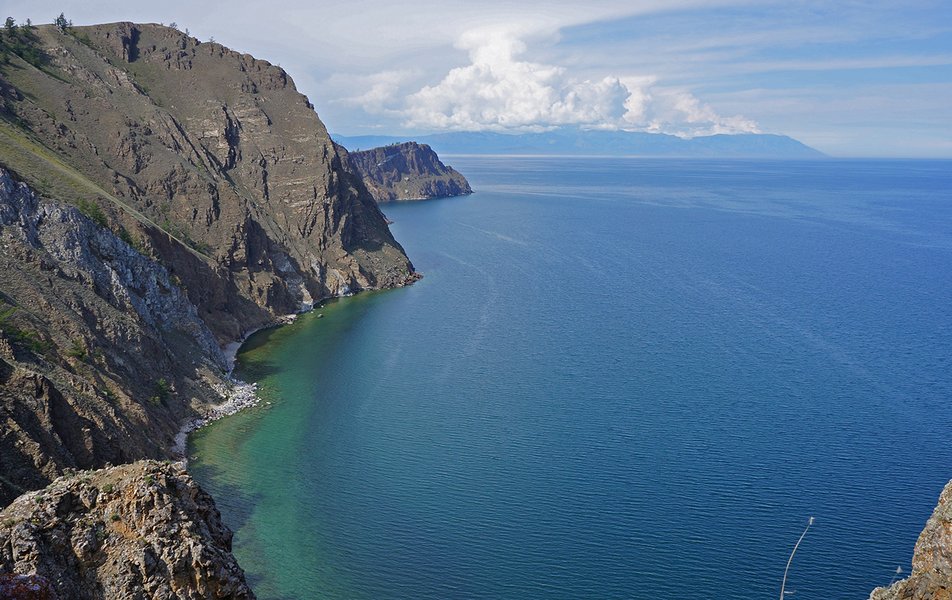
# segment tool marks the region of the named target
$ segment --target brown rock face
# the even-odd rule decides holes
[[[41,193],[76,203],[82,201],[98,205],[110,223],[121,227],[177,274],[214,332],[225,342],[281,313],[293,312],[322,297],[403,284],[414,271],[361,180],[344,169],[341,157],[311,105],[281,68],[213,43],[204,43],[162,25],[115,24],[73,28],[64,34],[52,27],[37,27],[34,44],[44,52],[48,62],[39,69],[16,57],[0,69],[0,82],[7,119],[0,140],[0,159]]]
[[[915,547],[912,563],[913,570],[909,577],[888,587],[874,589],[869,600],[952,600],[952,481],[941,492],[938,504],[919,537]]]
[[[67,468],[93,468],[145,458],[168,458],[179,426],[218,400],[226,365],[218,347],[284,314],[301,310],[322,297],[411,283],[416,274],[359,177],[349,171],[312,107],[281,68],[212,43],[203,43],[165,26],[118,23],[61,30],[46,25],[14,34],[35,53],[7,53],[0,70],[0,506],[25,491],[44,486]]]
[[[254,599],[241,570],[231,554],[232,533],[222,522],[213,501],[179,465],[147,461],[62,477],[43,490],[21,496],[0,513],[0,574],[0,583],[23,584],[27,578],[44,587],[48,595],[26,597],[86,600],[139,599]]]
[[[225,361],[213,335],[167,268],[142,254],[74,208],[37,198],[33,191],[0,168],[0,419],[0,504],[4,505],[28,489],[42,488],[66,468],[90,468],[148,457],[166,457],[180,423],[208,403],[220,400],[214,388],[224,384]]]
[[[170,455],[180,425],[219,401],[227,364],[219,346],[327,296],[406,284],[418,277],[360,178],[349,170],[312,107],[281,68],[212,43],[203,43],[165,26],[120,23],[58,30],[50,25],[4,33],[0,57],[0,507],[24,492],[50,484],[44,492],[24,494],[0,514],[0,585],[31,586],[47,582],[60,598],[253,598],[230,552],[230,532],[223,527],[212,502],[179,468],[148,462],[58,479],[65,472]]]
[[[465,177],[451,167],[444,165],[433,150],[428,145],[408,142],[362,151],[350,152],[346,159],[352,170],[360,176],[373,197],[380,203],[400,200],[418,200],[471,194],[472,190]]]

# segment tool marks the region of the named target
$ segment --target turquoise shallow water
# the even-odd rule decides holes
[[[787,589],[802,599],[862,598],[908,565],[915,539],[952,470],[952,163],[914,161],[743,162],[455,157],[451,161],[479,192],[469,197],[385,207],[395,234],[426,278],[411,287],[336,301],[290,326],[254,335],[240,354],[239,374],[259,382],[268,405],[220,421],[193,436],[191,470],[216,498],[225,519],[236,530],[235,551],[262,599],[317,598],[777,598],[786,558],[810,515],[817,519],[796,555]]]

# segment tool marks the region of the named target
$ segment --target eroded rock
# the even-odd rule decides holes
[[[180,464],[145,461],[94,471],[79,472],[59,478],[43,490],[22,495],[0,513],[0,574],[0,591],[5,584],[26,590],[28,586],[37,586],[36,596],[0,596],[18,598],[66,598],[79,600],[134,599],[254,599],[243,573],[231,553],[232,532],[222,523],[212,498],[196,484]]]

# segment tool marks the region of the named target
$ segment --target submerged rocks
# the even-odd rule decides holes
[[[5,117],[0,124],[0,331],[0,506],[27,490],[41,488],[68,468],[92,468],[146,458],[170,458],[183,422],[206,419],[220,397],[212,386],[225,383],[229,357],[220,350],[247,331],[272,324],[279,315],[305,310],[322,299],[367,289],[407,285],[417,278],[413,268],[359,177],[349,170],[313,108],[280,67],[159,25],[117,23],[72,28],[68,34],[51,26],[35,26],[31,43],[51,60],[40,70],[12,55],[0,65],[0,89]],[[251,404],[252,393],[227,406]]]
[[[238,600],[255,598],[231,552],[232,532],[222,523],[212,498],[193,481],[180,464],[143,461],[96,471],[78,472],[58,479],[45,489],[21,496],[0,513],[0,574],[0,591],[5,584],[23,590],[35,588],[38,595],[11,597],[89,600],[124,599],[151,600],[225,598]]]
[[[188,434],[226,416],[231,415],[260,403],[260,399],[257,393],[257,383],[247,383],[233,378],[226,384],[215,386],[223,399],[221,403],[210,407],[203,412],[202,416],[188,420],[182,426],[176,437],[173,454],[177,459],[186,460],[186,447]]]

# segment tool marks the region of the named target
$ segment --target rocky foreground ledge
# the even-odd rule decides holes
[[[24,494],[0,513],[0,596],[16,598],[51,598],[84,600],[115,599],[251,599],[255,597],[231,552],[232,533],[223,523],[211,497],[198,486],[180,464],[144,461],[93,471],[83,471],[58,478],[45,489]]]
[[[912,561],[912,573],[909,577],[890,586],[874,589],[869,600],[952,600],[952,481],[950,481],[940,495],[937,506],[920,535],[916,544]]]

